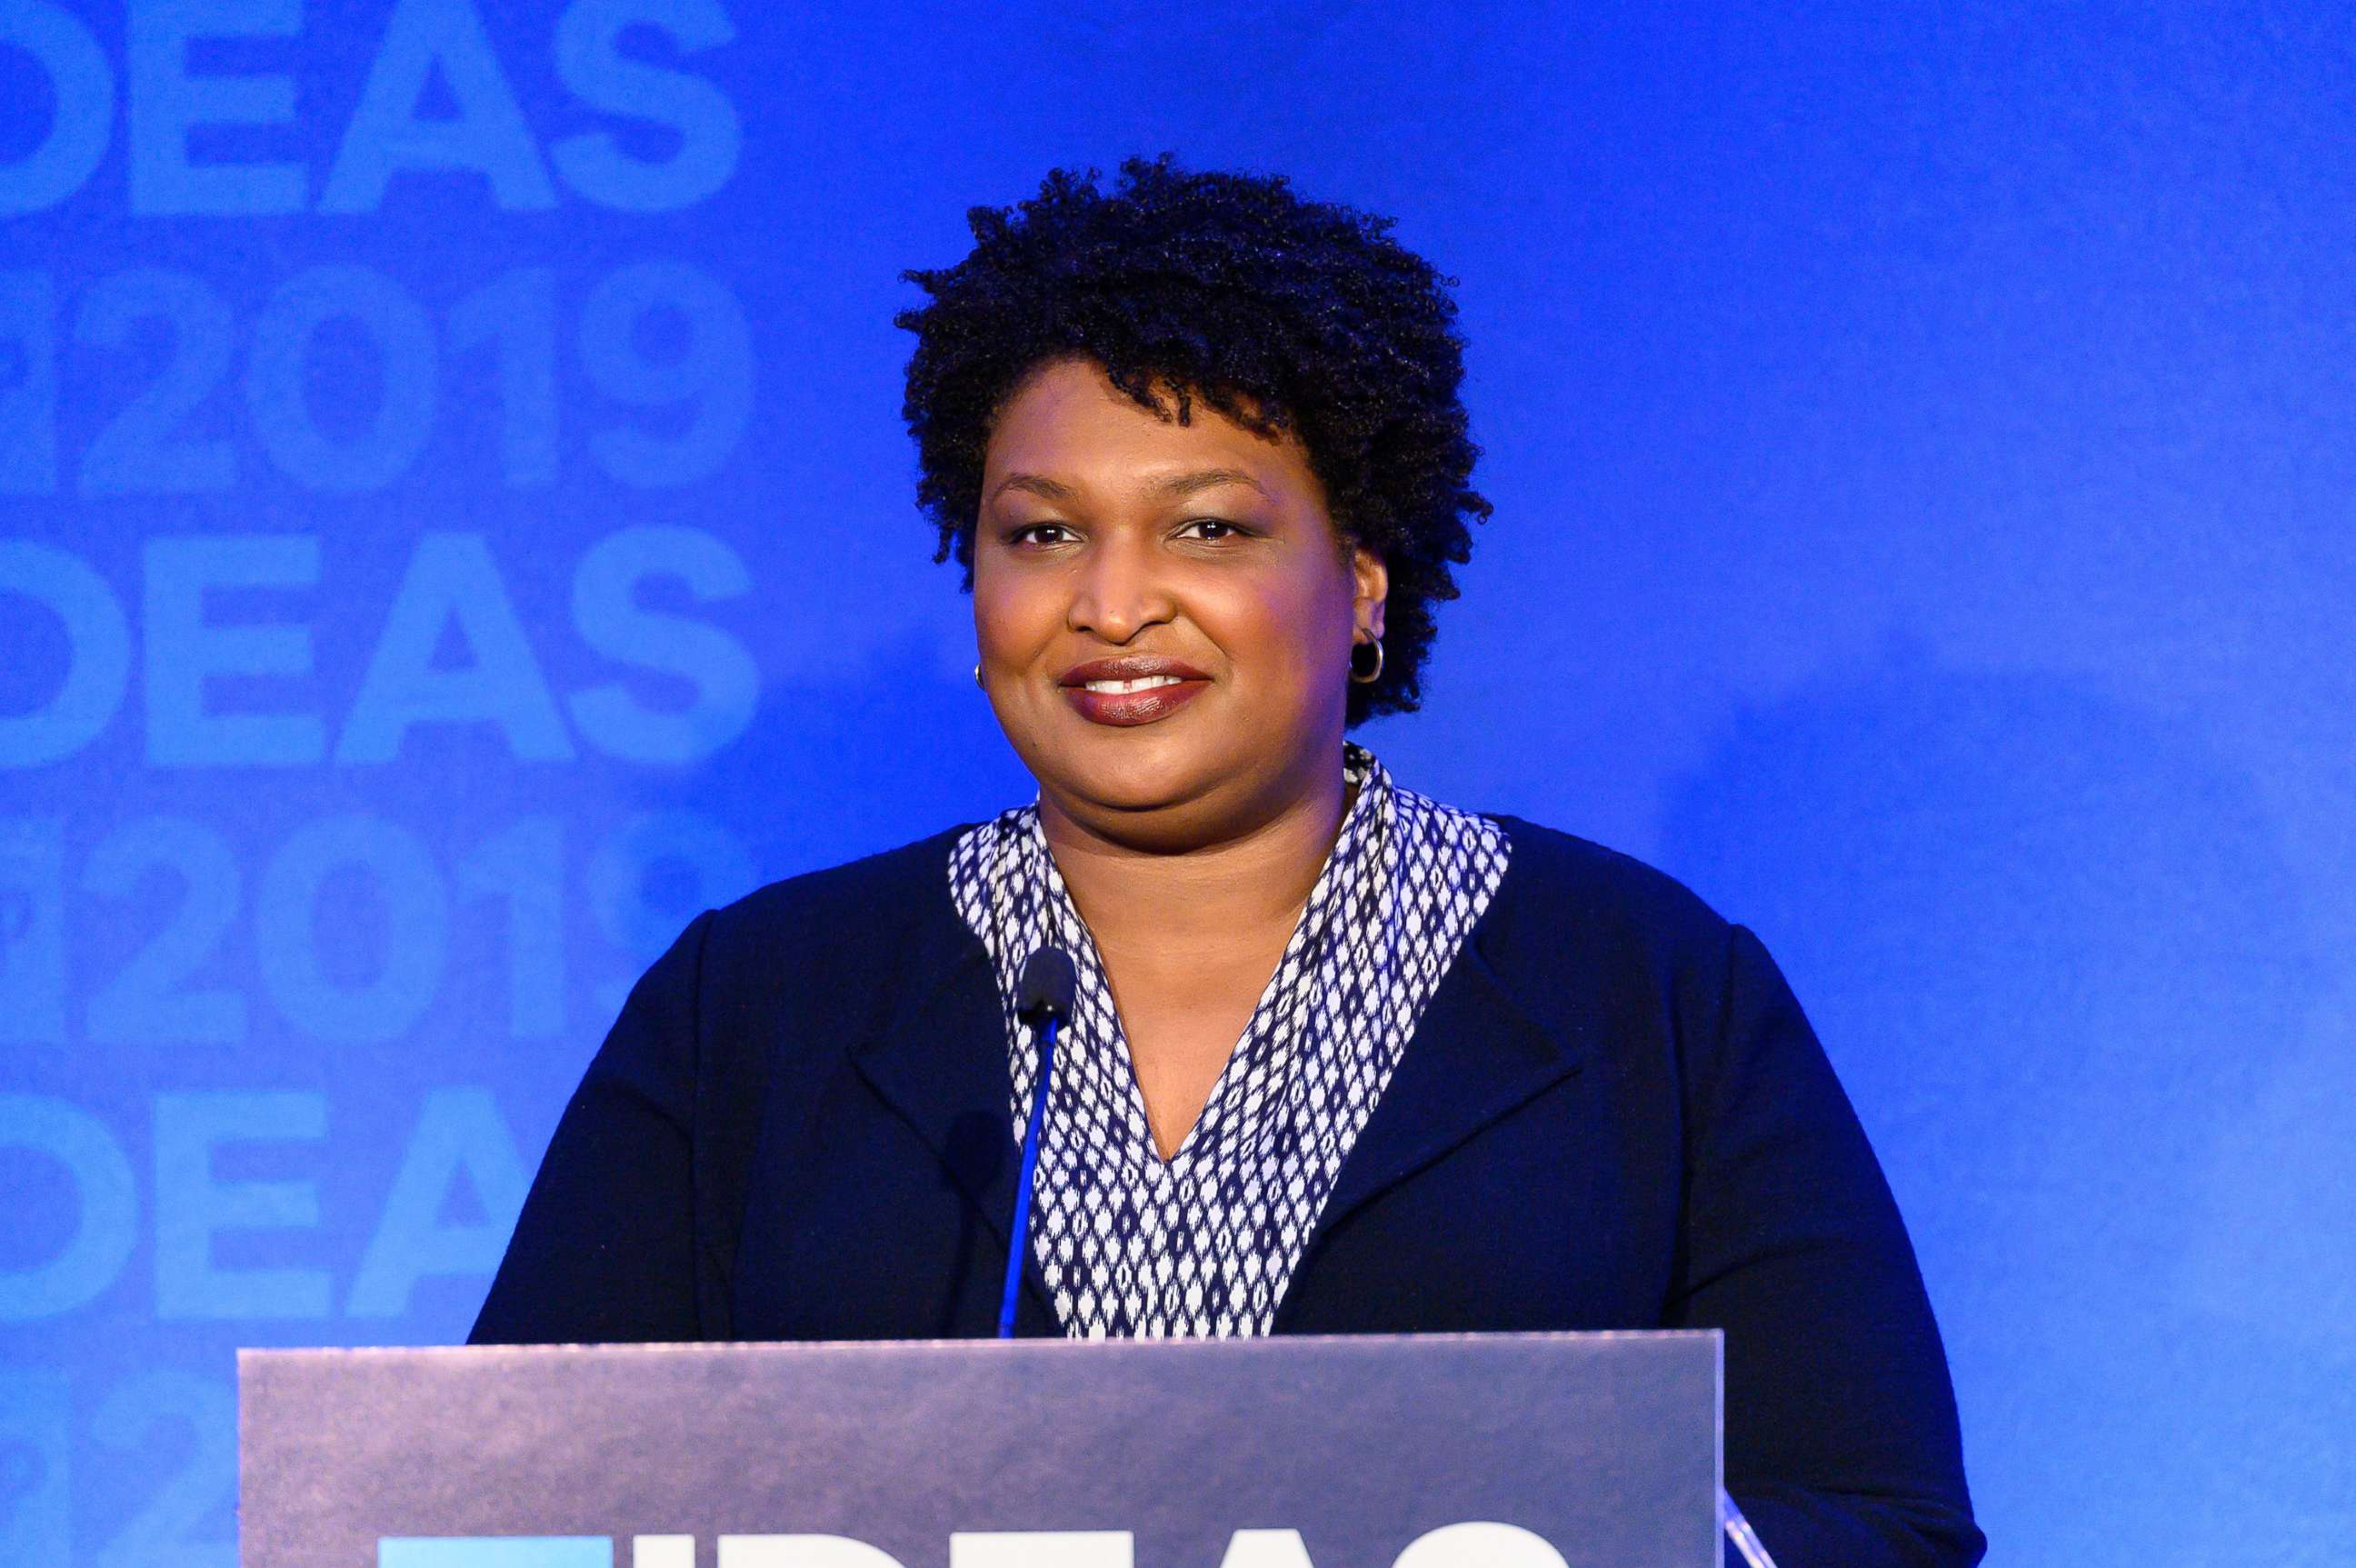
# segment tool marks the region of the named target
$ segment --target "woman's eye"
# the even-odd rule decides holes
[[[1054,523],[1037,523],[1020,527],[1011,532],[1007,537],[1010,542],[1018,545],[1029,543],[1050,544],[1061,542],[1067,531],[1064,525]]]
[[[1237,536],[1245,532],[1237,525],[1226,520],[1214,518],[1197,518],[1190,521],[1182,526],[1184,530],[1198,531],[1197,536],[1208,540],[1216,540]]]

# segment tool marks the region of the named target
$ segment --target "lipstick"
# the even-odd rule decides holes
[[[1159,655],[1130,654],[1089,660],[1066,670],[1058,684],[1076,712],[1090,722],[1118,727],[1129,727],[1159,721],[1182,709],[1210,684],[1206,674],[1183,661]]]

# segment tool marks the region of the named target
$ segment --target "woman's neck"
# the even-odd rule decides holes
[[[1108,963],[1125,959],[1150,968],[1259,957],[1272,938],[1280,947],[1294,926],[1330,854],[1354,795],[1337,768],[1259,822],[1230,835],[1185,849],[1143,848],[1092,829],[1043,798],[1040,821],[1066,889]]]

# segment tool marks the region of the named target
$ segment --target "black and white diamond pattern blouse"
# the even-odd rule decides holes
[[[1021,966],[1040,944],[1057,943],[1074,957],[1078,981],[1073,1020],[1060,1030],[1033,1200],[1032,1244],[1065,1331],[1074,1337],[1264,1335],[1343,1163],[1388,1082],[1424,1006],[1505,875],[1509,844],[1497,823],[1396,786],[1372,753],[1345,742],[1345,777],[1358,792],[1269,984],[1193,1130],[1167,1164],[1159,1157],[1099,957],[1052,859],[1034,801],[959,835],[949,856],[950,888],[960,916],[982,940],[997,972],[1012,1066],[1012,1133],[1020,1143],[1037,1069],[1036,1039],[1012,1010]]]

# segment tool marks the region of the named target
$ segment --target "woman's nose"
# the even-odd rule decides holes
[[[1147,545],[1115,536],[1089,550],[1074,579],[1066,616],[1067,628],[1076,631],[1089,631],[1109,642],[1126,643],[1146,626],[1169,620],[1174,613],[1174,599]]]

